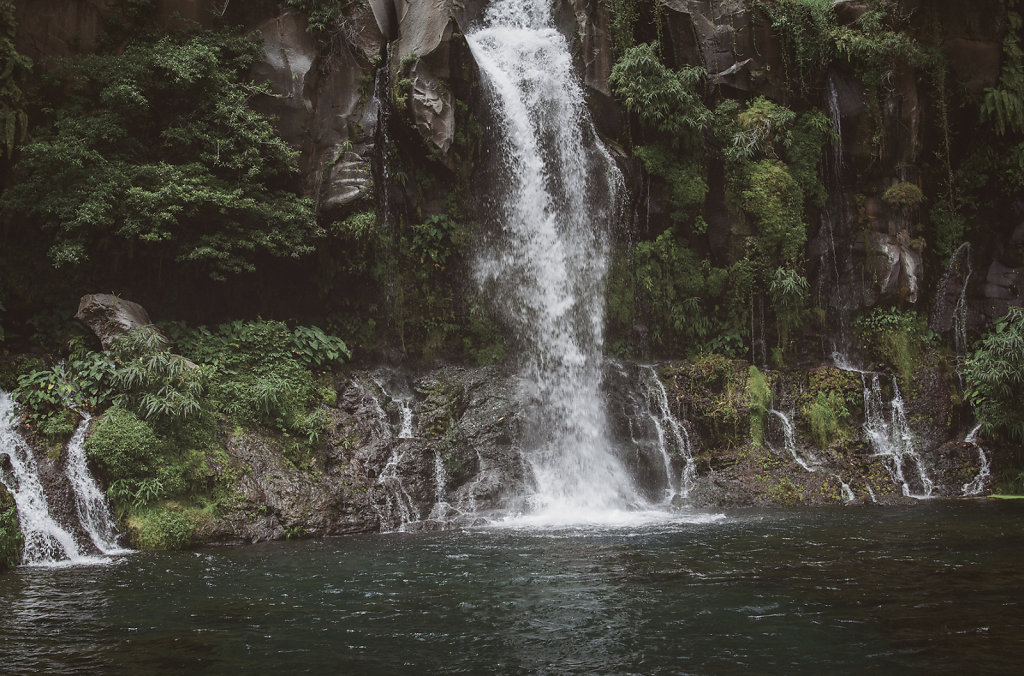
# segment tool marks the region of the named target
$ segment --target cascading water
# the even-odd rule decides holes
[[[653,366],[643,366],[641,371],[644,375],[643,390],[647,405],[647,414],[656,431],[659,451],[663,459],[666,475],[665,504],[671,504],[676,497],[686,498],[689,494],[696,476],[696,464],[693,455],[688,432],[672,413],[666,391]],[[679,477],[674,470],[672,460],[673,454],[683,458],[685,464]]]
[[[0,391],[0,456],[6,456],[10,461],[11,475],[0,466],[0,480],[14,497],[24,541],[22,564],[48,564],[61,561],[76,562],[86,560],[72,534],[60,526],[53,517],[40,479],[36,462],[25,440],[13,428],[12,421],[15,410],[14,401],[7,392]]]
[[[796,441],[795,431],[791,417],[784,412],[773,409],[770,412],[778,418],[782,426],[784,443],[786,450],[791,456],[795,462],[808,472],[815,473],[823,469],[816,458],[812,455],[806,460],[799,451]],[[848,503],[856,498],[851,486],[838,475],[832,472],[827,473],[840,482],[843,498]]]
[[[86,415],[76,429],[68,445],[65,472],[71,484],[75,496],[76,510],[80,523],[90,537],[94,545],[104,554],[115,554],[127,552],[117,544],[117,530],[104,495],[88,469],[84,443],[90,420]]]
[[[795,431],[790,417],[782,412],[774,409],[770,412],[777,417],[781,423],[783,431],[784,444],[787,451],[796,463],[800,465],[805,471],[812,472],[816,472],[818,468],[812,465],[806,460],[802,456],[799,452],[796,442],[795,435]],[[816,463],[816,459],[812,456],[809,462]]]
[[[377,479],[377,487],[382,499],[382,503],[378,509],[382,532],[399,531],[405,530],[407,525],[421,519],[421,515],[416,503],[404,483],[404,476],[401,468],[405,457],[405,449],[399,445],[392,452],[388,461]]]
[[[888,459],[887,467],[894,482],[901,486],[903,494],[908,497],[924,498],[932,496],[934,484],[928,475],[922,460],[915,448],[913,434],[906,416],[904,404],[895,377],[892,384],[893,390],[892,400],[886,405],[882,393],[879,375],[873,374],[869,385],[866,372],[861,374],[864,391],[864,409],[865,415],[864,432],[876,455]],[[910,462],[916,469],[917,480],[921,493],[914,494],[905,471]]]
[[[392,425],[385,411],[377,397],[371,392],[375,406],[392,431],[392,435],[400,439],[408,439],[413,438],[414,424],[413,397],[408,395],[394,395],[379,377],[374,377],[373,382],[381,392],[390,402],[391,410],[397,409],[397,423]]]
[[[964,242],[954,252],[938,285],[930,322],[930,328],[938,333],[952,332],[961,390],[966,386],[963,377],[963,366],[967,351],[968,301],[968,288],[973,272],[972,248],[969,242]],[[959,281],[959,289],[954,285]]]
[[[964,440],[964,442],[974,447],[978,452],[980,465],[979,471],[975,478],[970,482],[964,484],[962,490],[963,496],[977,496],[982,494],[985,490],[991,475],[990,463],[984,450],[978,442],[978,435],[982,426],[978,424],[969,433]]]
[[[825,347],[825,355],[841,368],[847,368],[851,361],[850,355],[853,342],[848,319],[853,313],[858,292],[856,285],[851,252],[853,244],[850,240],[848,207],[844,185],[844,159],[842,117],[838,87],[835,74],[830,72],[827,80],[828,88],[827,109],[833,132],[831,145],[828,150],[828,160],[822,173],[828,197],[821,212],[820,233],[822,244],[818,275],[818,303],[827,309],[833,330]]]
[[[499,309],[523,345],[522,385],[530,423],[525,458],[532,472],[534,494],[529,498],[535,510],[566,522],[602,519],[602,515],[642,504],[635,487],[609,441],[601,381],[603,301],[608,259],[608,231],[616,212],[622,179],[612,160],[595,135],[565,38],[552,26],[550,0],[494,0],[485,14],[483,24],[465,36],[489,89],[502,137],[500,152],[504,197],[498,209],[500,230],[476,261],[475,275],[482,288],[494,287]]]

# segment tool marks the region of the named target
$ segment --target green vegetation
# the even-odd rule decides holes
[[[921,190],[917,185],[906,182],[900,182],[888,188],[882,196],[882,201],[891,208],[902,210],[911,210],[920,206],[924,201],[924,196]]]
[[[196,531],[204,520],[201,512],[194,510],[185,510],[176,505],[165,508],[144,511],[133,517],[129,522],[133,544],[139,548],[153,550],[174,550],[186,548],[194,542]]]
[[[878,307],[856,321],[855,326],[866,351],[869,356],[897,372],[906,382],[911,379],[931,335],[924,317],[914,312],[903,311],[893,308]]]
[[[21,531],[15,503],[12,496],[3,485],[0,485],[0,571],[16,566],[21,560],[21,556],[24,543],[24,537]]]
[[[797,403],[799,424],[811,437],[818,448],[827,449],[833,446],[847,444],[852,441],[855,432],[853,424],[854,418],[863,412],[863,395],[862,384],[856,374],[833,367],[827,367],[810,372],[808,383]]]
[[[2,138],[0,146],[9,159],[16,145],[24,141],[28,130],[27,100],[18,82],[32,69],[32,61],[17,52],[14,42],[16,27],[14,15],[15,7],[11,1],[0,2],[0,131]],[[0,341],[3,341],[3,332],[0,326]]]
[[[972,404],[985,433],[1003,438],[1019,447],[1024,443],[1024,419],[1020,414],[1020,393],[1024,383],[1024,309],[1013,306],[995,326],[993,330],[980,340],[974,353],[965,361],[964,372],[968,385],[966,393],[967,400]]]
[[[836,49],[833,37],[835,20],[832,0],[758,0],[754,5],[767,15],[772,28],[781,40],[786,68],[789,76],[796,79],[802,89],[807,89],[814,80],[820,77],[834,57]]]
[[[119,338],[106,353],[96,353],[74,345],[67,367],[34,370],[22,376],[15,396],[23,406],[25,424],[42,435],[69,436],[79,418],[68,406],[105,409],[85,445],[88,456],[119,518],[130,524],[135,546],[164,549],[188,546],[197,527],[229,500],[238,474],[224,448],[225,438],[215,423],[225,419],[231,426],[256,427],[278,438],[285,457],[300,471],[315,472],[323,468],[318,450],[331,420],[321,404],[335,402],[334,388],[319,383],[315,370],[336,367],[349,353],[343,341],[312,326],[289,328],[281,322],[260,321],[225,324],[215,328],[188,329],[179,324],[166,327],[185,356],[170,353],[166,339],[152,327],[142,327]]]
[[[146,268],[176,270],[181,274],[205,274],[217,280],[254,269],[257,254],[294,257],[311,250],[311,242],[319,233],[310,204],[286,189],[295,170],[295,155],[276,135],[269,121],[248,108],[250,97],[270,91],[264,86],[246,82],[241,77],[259,56],[259,46],[247,38],[227,34],[203,33],[133,40],[118,55],[89,55],[65,62],[49,81],[63,92],[61,107],[39,126],[14,165],[15,184],[3,195],[2,206],[6,219],[17,218],[48,241],[48,255],[54,266],[82,266],[100,253],[121,273],[147,276]]]
[[[752,365],[749,369],[748,378],[748,390],[750,402],[749,406],[750,416],[750,433],[754,444],[762,446],[764,442],[765,419],[771,408],[772,393],[770,385],[764,374],[757,367]]]

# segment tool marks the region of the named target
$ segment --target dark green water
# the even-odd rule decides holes
[[[1019,673],[1024,655],[1024,504],[976,501],[889,508],[810,509],[788,512],[733,513],[711,523],[682,523],[621,530],[531,531],[488,529],[448,533],[375,535],[167,554],[133,554],[106,566],[57,569],[23,568],[0,576],[0,673],[84,673],[615,673],[780,674],[913,673]]]

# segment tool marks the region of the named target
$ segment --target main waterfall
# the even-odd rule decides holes
[[[609,256],[609,229],[618,209],[622,178],[610,156],[599,141],[590,120],[565,38],[552,25],[550,0],[494,0],[486,12],[482,26],[465,36],[489,88],[501,135],[499,175],[503,188],[498,210],[499,230],[478,258],[475,272],[479,285],[488,290],[519,342],[523,353],[522,381],[529,414],[525,460],[534,481],[527,508],[545,518],[568,522],[599,520],[643,502],[609,441],[601,383],[604,288]]]

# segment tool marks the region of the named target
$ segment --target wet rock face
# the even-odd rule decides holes
[[[383,371],[356,372],[338,383],[338,405],[330,411],[332,422],[329,438],[320,450],[321,460],[314,470],[299,469],[285,457],[283,441],[268,433],[247,432],[231,435],[226,449],[239,479],[236,489],[239,498],[225,516],[207,525],[201,537],[209,541],[257,541],[279,539],[294,534],[317,536],[392,529],[432,529],[467,522],[512,502],[522,491],[525,475],[519,452],[521,411],[515,396],[516,378],[496,368],[470,369],[444,367],[420,376]],[[413,421],[411,437],[400,439],[399,399],[408,399]]]
[[[316,198],[322,210],[331,210],[370,196],[372,191],[370,162],[374,149],[373,141],[377,118],[377,104],[372,97],[374,70],[372,61],[382,48],[382,38],[368,6],[348,19],[340,33],[326,45],[308,32],[305,17],[292,9],[259,24],[258,29],[263,37],[265,56],[253,69],[254,78],[268,80],[274,95],[257,101],[258,109],[274,118],[281,136],[301,152],[300,162],[307,192]]]

